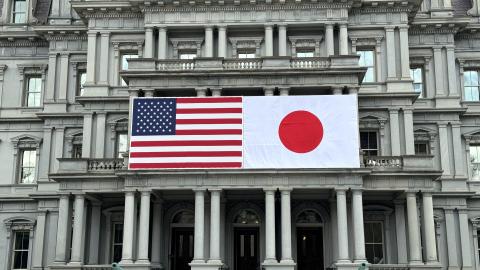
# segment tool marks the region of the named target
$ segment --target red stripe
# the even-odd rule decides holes
[[[242,97],[229,97],[209,98],[200,98],[196,97],[198,98],[177,98],[176,101],[178,103],[231,103],[242,102]]]
[[[193,114],[210,113],[214,114],[215,113],[242,113],[242,108],[195,108],[191,109],[176,109],[176,113],[179,114]]]
[[[160,169],[169,168],[173,169],[182,168],[242,168],[242,162],[186,162],[184,163],[130,163],[130,169]]]
[[[175,135],[241,135],[243,130],[239,129],[210,129],[208,130],[176,130]]]
[[[242,119],[177,119],[176,122],[176,124],[242,124]]]
[[[131,147],[143,147],[164,146],[242,146],[242,140],[199,140],[197,141],[131,141]]]
[[[186,151],[184,152],[131,152],[129,156],[133,158],[166,157],[242,157],[242,151]]]

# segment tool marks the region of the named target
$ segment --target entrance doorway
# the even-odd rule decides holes
[[[234,228],[234,248],[235,270],[253,270],[258,269],[259,265],[259,231],[258,227],[244,228]]]
[[[171,270],[190,270],[189,263],[193,260],[194,240],[194,232],[193,228],[172,228],[172,242],[171,244],[172,248],[170,258],[171,256]]]
[[[298,227],[297,230],[297,270],[324,270],[323,253],[323,231],[321,227]]]

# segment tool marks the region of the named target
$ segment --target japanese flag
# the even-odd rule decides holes
[[[244,157],[243,168],[358,168],[360,164],[359,157],[358,104],[356,95],[329,95],[327,96],[305,96],[243,97],[243,118],[244,128],[243,148]]]

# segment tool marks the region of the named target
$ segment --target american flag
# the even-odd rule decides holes
[[[242,97],[211,97],[199,98],[192,98],[137,98],[133,99],[132,118],[132,127],[130,148],[129,169],[136,169],[197,168],[242,168],[242,135],[243,131],[242,116]]]

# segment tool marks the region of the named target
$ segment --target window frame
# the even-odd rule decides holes
[[[30,251],[29,247],[22,249],[16,249],[17,241],[17,234],[21,233],[24,234],[29,234],[27,235],[28,241],[28,245],[30,245],[30,232],[27,230],[17,230],[13,232],[13,236],[11,252],[11,262],[10,269],[15,270],[25,270],[29,268],[28,266],[28,262],[30,255]],[[26,252],[27,256],[26,260],[26,267],[24,268],[15,268],[14,266],[16,261],[15,260],[17,251],[18,252],[22,253]]]
[[[425,68],[422,66],[412,66],[414,67],[410,67],[410,76],[413,81],[413,88],[415,93],[420,93],[419,98],[425,98]],[[414,76],[414,70],[420,70],[420,76],[421,80],[420,82],[416,82]],[[415,85],[421,85],[421,91],[416,91]]]
[[[474,68],[470,69],[464,70],[463,75],[461,79],[463,80],[463,87],[462,91],[463,97],[463,101],[470,102],[480,102],[480,69],[476,68]],[[467,85],[466,82],[466,73],[472,73],[470,72],[475,72],[477,77],[476,85]],[[472,89],[476,88],[477,93],[476,100],[467,100],[467,96],[466,91],[467,88],[471,88]]]
[[[431,154],[430,143],[429,141],[421,140],[417,141],[416,139],[414,142],[414,151],[415,155],[426,156]],[[417,145],[421,145],[419,144],[424,144],[426,147],[426,152],[424,153],[419,153],[417,150]]]
[[[306,49],[302,49],[298,50],[298,48],[295,53],[296,53],[295,57],[300,58],[312,58],[316,57],[315,54],[315,49],[313,48],[304,48]],[[305,54],[307,53],[312,55],[310,56],[299,56],[299,54]]]
[[[36,171],[38,166],[37,161],[37,149],[33,148],[22,148],[21,150],[20,148],[18,163],[19,161],[18,168],[18,183],[23,185],[26,184],[34,184],[36,183],[37,173]],[[24,163],[25,153],[28,152],[32,152],[34,156],[33,157],[34,162],[35,162],[33,167],[31,166],[25,166]],[[24,181],[24,169],[26,168],[30,168],[33,172],[33,176],[31,181],[27,182]]]
[[[255,49],[239,49],[238,51],[237,49],[237,53],[236,57],[239,59],[252,59],[257,58],[256,51]]]
[[[21,270],[30,269],[32,260],[33,241],[35,225],[36,221],[32,219],[25,217],[12,217],[14,218],[9,218],[4,221],[4,224],[6,228],[6,246],[8,253],[6,257],[7,269],[12,270]],[[14,262],[14,253],[16,236],[16,232],[21,232],[28,232],[28,238],[27,263],[27,268],[19,268],[17,269],[13,268]]]
[[[15,183],[19,185],[29,185],[36,184],[38,179],[39,167],[40,146],[43,139],[30,135],[21,135],[11,139],[14,149],[14,162],[13,167],[15,170]],[[22,183],[22,175],[21,170],[22,172],[23,151],[28,150],[35,150],[35,164],[33,181],[30,183]]]
[[[115,253],[115,247],[118,246],[119,246],[121,253],[120,251],[120,256],[123,250],[123,239],[124,223],[120,221],[113,221],[111,224],[112,228],[111,230],[112,234],[111,241],[111,249],[110,260],[112,263],[116,263],[120,262],[121,258],[120,259],[118,262],[115,262],[115,257],[114,259]],[[117,225],[122,225],[122,242],[120,243],[116,243],[115,240],[116,233],[115,226]]]
[[[140,58],[140,56],[137,52],[129,50],[124,50],[126,51],[122,51],[121,50],[119,59],[120,61],[119,66],[119,70],[121,71],[125,71],[128,70],[128,59],[135,59]],[[124,87],[128,87],[128,85],[119,75],[120,79],[120,86]],[[126,64],[126,69],[124,69],[124,64]],[[130,57],[124,58],[126,56],[130,56]],[[126,62],[123,61],[126,60]],[[136,56],[134,57],[131,56]]]
[[[86,83],[86,79],[87,73],[86,69],[82,68],[77,70],[76,87],[76,95],[79,96],[83,96],[84,92],[84,84]],[[84,81],[83,79],[84,77]]]
[[[385,264],[386,262],[385,243],[385,225],[383,220],[366,220],[365,222],[364,220],[364,225],[365,229],[367,227],[366,224],[371,224],[375,223],[380,224],[381,232],[381,243],[373,242],[371,243],[367,242],[366,237],[365,238],[365,249],[367,252],[367,245],[377,245],[381,244],[382,246],[382,259],[380,263],[374,263],[369,261],[370,264]],[[367,255],[366,257],[367,261],[368,261]]]
[[[29,108],[38,108],[42,106],[42,91],[43,87],[42,86],[42,76],[37,74],[27,74],[25,78],[26,84],[25,82],[24,89],[24,95],[23,106]],[[31,81],[32,79],[38,80],[38,83],[40,83],[39,90],[37,91],[30,91]],[[38,95],[38,104],[31,105],[29,104],[30,96],[31,94],[36,95]]]
[[[116,135],[115,144],[115,158],[123,158],[121,155],[124,153],[128,152],[128,132],[126,131],[117,131],[115,137]],[[122,152],[120,152],[120,146],[119,144],[120,140],[120,136],[126,136],[127,143],[126,148],[126,150]]]
[[[20,25],[26,24],[28,23],[29,9],[29,1],[27,0],[12,0],[10,4],[10,22],[11,24]],[[16,8],[16,3],[18,2],[24,2],[25,11],[17,11]],[[15,19],[17,14],[24,14],[24,20],[20,22],[15,22]]]
[[[183,60],[192,60],[198,57],[198,55],[196,51],[192,50],[179,50],[178,53],[178,59]],[[183,58],[181,57],[184,56],[189,56],[185,58]]]
[[[360,147],[365,157],[369,157],[380,156],[381,154],[380,144],[379,131],[377,130],[367,129],[363,130],[362,128],[359,132]],[[361,143],[361,133],[363,133],[365,132],[377,134],[374,136],[376,136],[377,148],[375,149],[373,148],[363,149]],[[377,151],[377,155],[366,155],[367,151]]]
[[[366,71],[365,76],[361,82],[362,84],[367,83],[375,83],[378,81],[376,71],[377,67],[376,66],[376,52],[375,48],[365,47],[363,48],[357,48],[356,50],[356,54],[360,57],[359,60],[359,66],[368,68],[367,69],[367,73]],[[372,65],[362,65],[361,62],[362,56],[361,54],[365,52],[371,52],[372,56]],[[366,75],[367,75],[369,71],[371,71],[372,77],[372,81],[365,81]],[[365,59],[365,57],[362,58]]]

